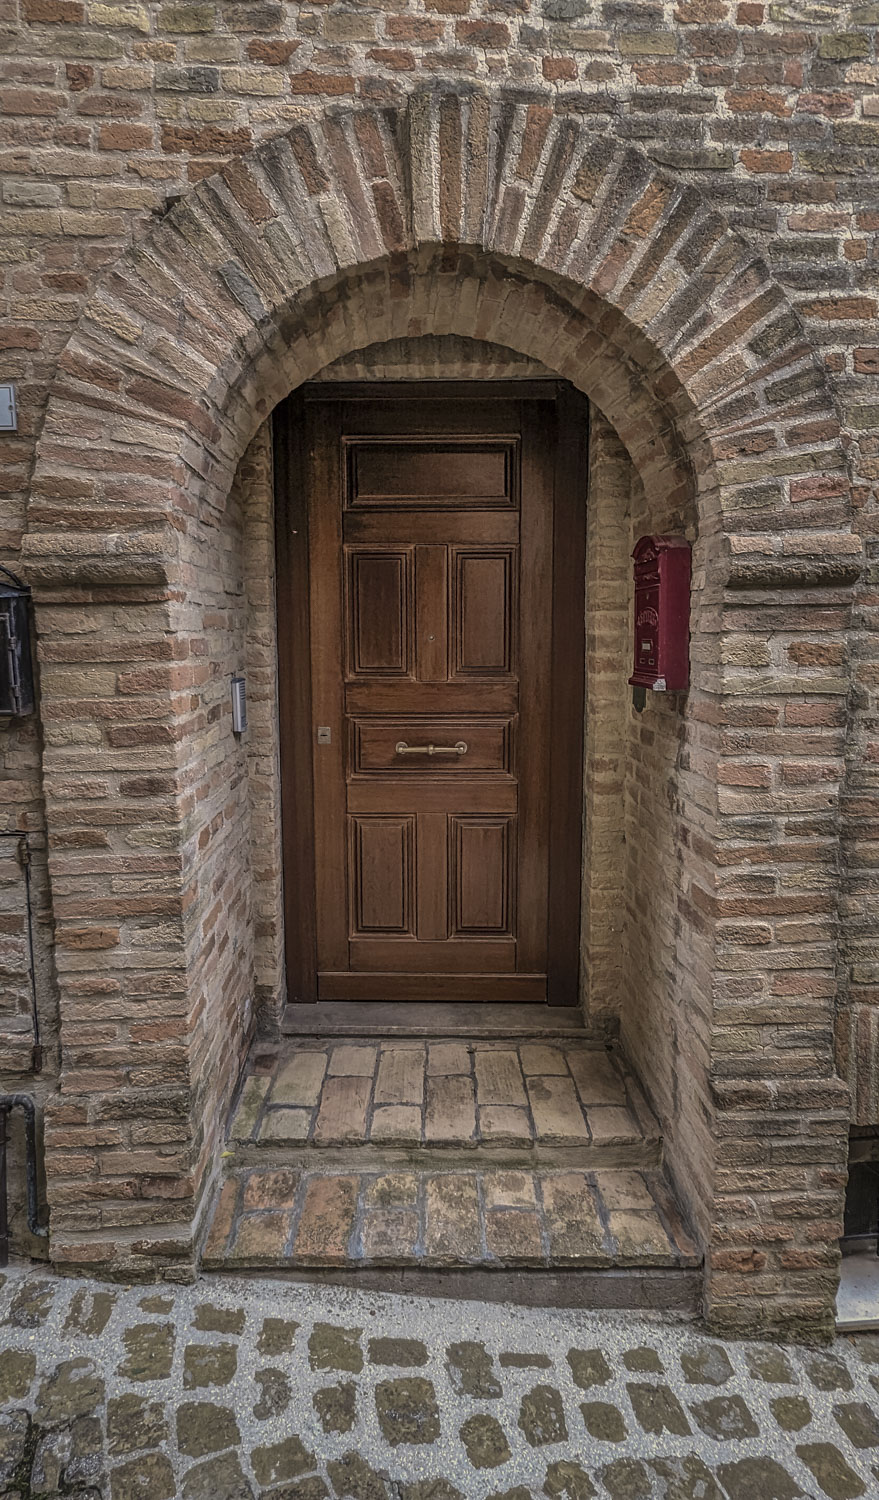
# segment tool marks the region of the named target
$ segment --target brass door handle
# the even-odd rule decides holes
[[[429,756],[440,755],[455,755],[460,757],[467,753],[468,747],[467,742],[459,741],[452,745],[438,745],[431,743],[423,745],[409,745],[404,741],[398,741],[395,747],[395,754],[400,755],[425,754]]]

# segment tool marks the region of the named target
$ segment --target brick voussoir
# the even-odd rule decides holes
[[[378,257],[382,250],[382,238],[371,207],[372,197],[362,171],[358,169],[345,126],[339,119],[325,118],[322,123],[323,145],[323,158],[332,172],[328,191],[332,194],[334,186],[340,201],[347,205],[355,263],[370,262]]]
[[[680,354],[674,364],[681,379],[685,379],[714,361],[740,340],[743,334],[769,317],[783,301],[783,292],[778,286],[769,286],[688,353]]]

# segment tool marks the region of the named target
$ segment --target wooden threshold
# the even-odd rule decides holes
[[[576,1035],[587,1041],[594,1039],[584,1026],[582,1013],[578,1006],[560,1007],[526,1003],[510,1004],[501,1002],[477,1004],[346,1001],[320,1001],[306,1004],[287,1004],[280,1028],[285,1035],[448,1037],[543,1037]],[[604,1045],[606,1036],[594,1034],[595,1045]]]

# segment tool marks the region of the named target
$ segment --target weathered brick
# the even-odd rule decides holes
[[[125,151],[135,151],[148,150],[153,144],[153,130],[151,126],[127,124],[102,125],[98,134],[98,146],[100,150]]]
[[[354,94],[356,90],[355,80],[353,74],[323,73],[312,70],[305,70],[292,76],[289,83],[293,94],[341,96]]]

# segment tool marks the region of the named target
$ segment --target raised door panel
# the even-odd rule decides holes
[[[515,818],[509,817],[456,816],[449,820],[449,860],[452,909],[452,932],[455,937],[493,937],[512,936],[515,932]]]
[[[376,713],[410,715],[447,713],[452,717],[482,712],[497,714],[514,714],[519,706],[518,684],[511,678],[480,678],[474,674],[472,678],[463,675],[458,681],[440,684],[399,678],[366,678],[349,683],[345,690],[345,707],[348,714]]]
[[[411,548],[374,549],[350,546],[346,551],[347,668],[349,677],[409,677],[412,669],[413,620],[413,557]]]
[[[421,545],[416,547],[416,675],[420,682],[446,683],[448,678],[448,548],[444,545]]]
[[[511,775],[513,768],[513,720],[493,718],[466,718],[457,716],[400,718],[368,717],[351,719],[351,775],[416,778],[421,783],[425,778],[460,781],[475,775],[497,777]],[[459,737],[450,743],[452,733]]]
[[[516,451],[518,445],[513,441],[458,438],[396,439],[347,442],[347,505],[348,509],[475,506],[479,508],[508,507],[515,503]]]
[[[515,670],[516,646],[517,548],[491,550],[454,548],[452,552],[452,575],[453,579],[452,620],[454,677],[492,676],[510,676]]]
[[[349,818],[349,878],[348,882],[350,930],[352,936],[412,936],[415,930],[414,874],[415,868],[415,816],[380,816],[353,816]]]
[[[434,941],[426,940],[413,941],[405,937],[353,938],[349,945],[349,959],[352,970],[379,976],[379,984],[373,998],[382,998],[380,984],[383,976],[396,972],[413,976],[428,974],[450,974],[467,975],[516,973],[516,941],[503,935],[489,936],[470,935]],[[466,988],[458,998],[467,999]]]

